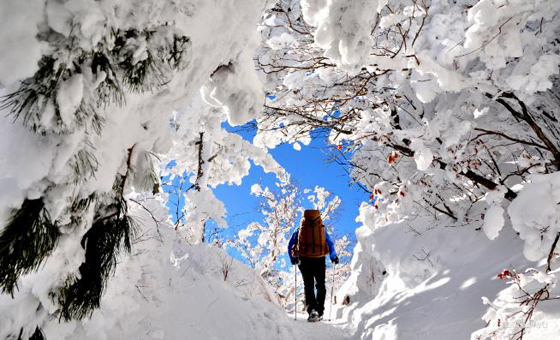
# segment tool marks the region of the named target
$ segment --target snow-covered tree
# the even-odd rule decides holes
[[[496,239],[504,225],[511,225],[525,242],[524,252],[529,260],[554,260],[559,231],[555,223],[532,223],[529,229],[514,222],[516,211],[508,208],[518,197],[527,183],[536,180],[536,175],[558,172],[560,164],[559,82],[560,46],[557,38],[560,31],[560,4],[556,1],[425,1],[407,0],[385,1],[301,1],[281,1],[267,12],[261,32],[264,41],[258,61],[261,72],[265,74],[268,94],[264,116],[258,119],[259,131],[256,142],[269,147],[285,141],[309,142],[311,131],[318,130],[328,134],[339,163],[349,166],[352,178],[371,194],[372,203],[361,206],[364,226],[354,269],[358,271],[367,266],[360,258],[376,264],[375,278],[385,271],[371,253],[375,243],[370,234],[381,227],[402,221],[421,220],[427,225],[453,227],[469,226],[474,232],[481,230],[491,240]],[[418,258],[429,258],[427,253]]]
[[[159,192],[158,166],[166,165],[167,153],[175,146],[186,153],[168,154],[180,167],[194,173],[194,189],[189,191],[186,218],[193,238],[200,239],[200,229],[207,217],[219,220],[226,212],[207,188],[215,183],[239,180],[248,170],[247,159],[252,157],[268,171],[281,171],[276,163],[263,151],[242,143],[241,137],[224,135],[219,123],[227,120],[233,125],[243,124],[258,115],[263,96],[252,59],[252,52],[258,43],[255,29],[265,4],[261,1],[249,4],[243,1],[190,1],[130,0],[75,1],[41,0],[26,3],[10,0],[1,2],[0,65],[0,147],[2,194],[0,201],[0,338],[42,338],[41,327],[52,318],[67,323],[89,318],[98,306],[122,249],[130,251],[137,222],[129,216],[131,192]]]
[[[162,157],[167,161],[173,161],[175,165],[165,168],[162,174],[170,184],[176,181],[179,186],[178,190],[172,190],[177,202],[175,211],[170,211],[176,220],[177,228],[184,228],[190,236],[189,241],[194,243],[203,241],[205,225],[208,220],[212,219],[221,226],[225,226],[226,208],[214,195],[211,189],[221,184],[240,184],[243,177],[249,174],[250,164],[250,159],[257,165],[262,167],[266,172],[274,172],[279,179],[285,176],[284,172],[272,157],[265,149],[254,146],[237,134],[225,131],[220,124],[227,119],[227,114],[222,110],[212,107],[201,101],[194,101],[183,114],[177,113],[172,121],[173,132],[176,142],[171,152]],[[191,110],[199,113],[194,117],[189,114]],[[180,206],[183,201],[185,206]]]

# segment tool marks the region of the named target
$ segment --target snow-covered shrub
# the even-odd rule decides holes
[[[490,307],[483,318],[487,323],[486,327],[474,333],[471,339],[522,339],[526,337],[535,338],[546,338],[548,334],[557,334],[560,325],[551,317],[554,303],[560,300],[560,290],[557,283],[558,279],[558,269],[553,269],[552,263],[560,250],[558,242],[560,238],[560,199],[558,195],[560,187],[560,172],[547,175],[535,175],[531,177],[531,182],[527,183],[519,195],[508,207],[508,214],[511,220],[512,226],[524,243],[524,256],[531,261],[542,261],[537,268],[529,268],[522,272],[517,272],[513,270],[506,270],[497,276],[503,280],[507,280],[509,287],[501,291],[495,300],[491,302],[488,297],[484,297],[484,303]]]
[[[499,279],[506,280],[509,287],[501,291],[492,303],[486,298],[482,299],[489,308],[483,318],[487,323],[486,327],[473,333],[470,339],[501,339],[508,340],[513,339],[517,340],[527,338],[552,338],[558,334],[559,326],[556,322],[550,320],[554,306],[542,306],[546,304],[550,304],[560,299],[560,291],[557,284],[557,273],[548,273],[535,269],[529,269],[524,273],[506,270],[497,275]]]

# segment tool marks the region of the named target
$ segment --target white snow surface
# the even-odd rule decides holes
[[[7,0],[0,3],[0,37],[0,83],[0,87],[8,85],[16,81],[33,75],[38,68],[37,63],[41,56],[41,46],[38,42],[35,37],[38,32],[37,26],[42,19],[45,4],[45,0],[32,0],[23,2],[18,0]]]
[[[302,5],[304,17],[309,23],[317,25],[317,31],[315,37],[316,44],[323,48],[326,56],[336,62],[340,68],[351,73],[356,72],[358,67],[365,63],[369,56],[369,50],[372,43],[370,32],[374,25],[375,14],[385,4],[387,0],[376,0],[372,1],[364,0],[357,1],[335,0],[320,1],[314,0],[302,0]]]

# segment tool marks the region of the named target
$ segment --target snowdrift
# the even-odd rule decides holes
[[[510,206],[510,217],[494,240],[490,240],[484,231],[487,220],[476,220],[461,226],[449,226],[451,222],[443,218],[435,221],[428,217],[417,216],[376,227],[376,212],[373,206],[362,203],[358,220],[364,224],[357,230],[358,242],[353,258],[351,277],[337,293],[337,315],[349,322],[352,333],[356,339],[435,339],[484,339],[493,336],[492,332],[498,330],[503,339],[507,339],[518,330],[515,317],[503,317],[499,322],[493,311],[520,296],[506,278],[497,277],[505,269],[514,269],[520,273],[537,268],[542,270],[544,263],[529,262],[521,250],[525,248],[523,233],[518,225],[530,225],[535,216],[531,211],[540,211],[538,218],[553,221],[558,215],[549,191],[541,189],[543,185],[555,183],[557,175],[550,175],[537,178],[533,184],[528,184],[518,197],[520,204]],[[556,339],[560,333],[560,315],[556,301],[541,301],[527,326],[524,339]],[[483,200],[472,208],[481,214],[491,209]],[[551,281],[551,296],[559,295],[557,285]],[[504,315],[512,314],[515,310],[505,308]],[[519,303],[508,303],[514,308],[519,308]],[[551,249],[540,245],[542,249]],[[511,332],[503,328],[510,327]]]

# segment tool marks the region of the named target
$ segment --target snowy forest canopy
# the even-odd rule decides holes
[[[290,176],[267,151],[285,142],[303,148],[318,134],[329,139],[332,158],[349,172],[349,180],[371,195],[355,214],[362,223],[347,280],[336,295],[351,305],[339,307],[339,315],[353,321],[356,338],[370,339],[389,332],[397,339],[408,339],[404,329],[423,330],[421,322],[405,325],[379,322],[374,316],[388,299],[403,291],[413,291],[437,278],[471,281],[484,294],[471,291],[456,298],[469,303],[469,312],[452,319],[436,338],[455,332],[474,339],[518,339],[543,336],[560,328],[558,273],[560,226],[560,2],[556,0],[299,0],[287,1],[197,0],[37,0],[31,1],[5,0],[0,3],[0,285],[0,338],[19,339],[48,337],[65,324],[65,336],[84,328],[100,308],[111,280],[119,281],[119,259],[130,258],[146,231],[159,240],[148,245],[162,253],[175,250],[159,241],[198,243],[204,240],[207,220],[226,228],[227,207],[212,192],[217,185],[242,182],[252,163],[277,176],[285,198],[289,198]],[[269,283],[284,281],[274,261],[287,240],[261,236],[268,250],[244,253]],[[169,196],[161,190],[162,178],[171,181],[186,174],[187,180],[179,193],[185,203],[172,226],[170,212],[162,208]],[[273,225],[287,230],[285,222],[268,220],[266,225],[252,224],[230,244],[242,250],[256,245],[247,239],[254,234],[266,235]],[[257,131],[252,143],[224,128],[224,121],[233,126],[251,125]],[[151,274],[139,262],[122,264],[140,281]],[[317,191],[322,210],[336,209],[336,198],[327,203]],[[277,203],[269,190],[255,187],[255,194]],[[281,213],[292,218],[299,210],[290,202]],[[549,328],[543,331],[530,325],[545,320]],[[440,294],[455,290],[443,287]],[[464,322],[454,328],[453,320]]]

